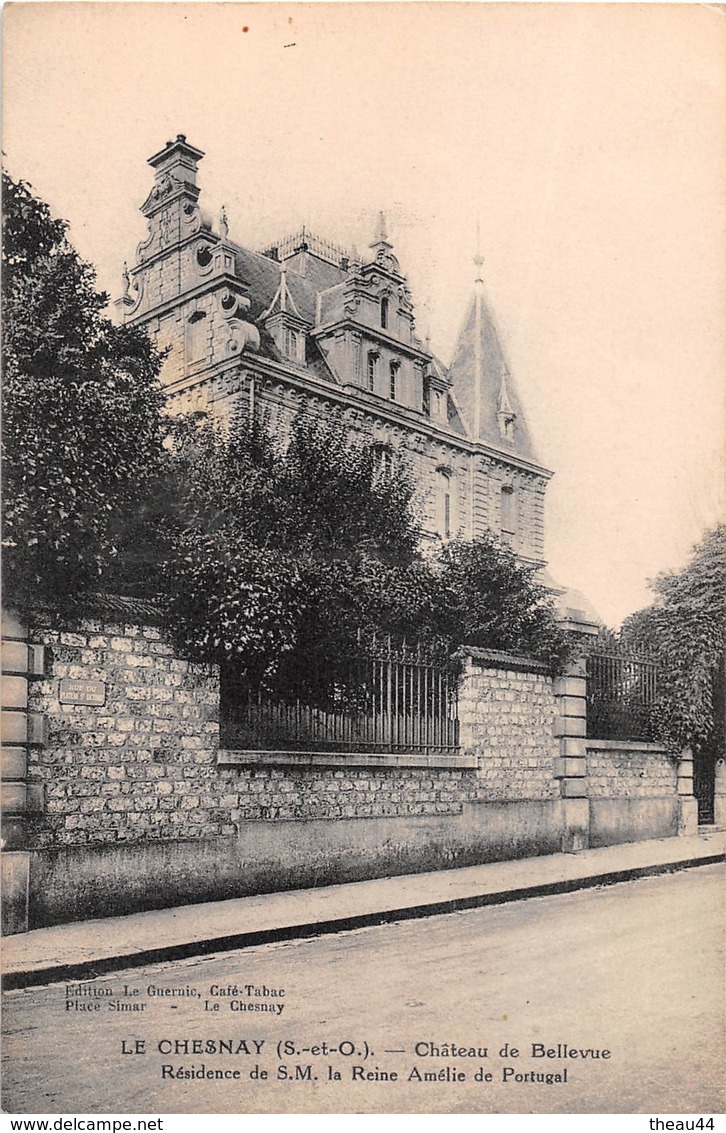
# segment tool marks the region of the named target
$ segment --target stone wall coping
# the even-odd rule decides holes
[[[530,672],[538,674],[551,675],[550,666],[545,662],[526,656],[501,651],[469,646],[464,646],[459,651],[459,655],[463,658],[470,658],[477,661],[486,662],[487,667]]]
[[[647,741],[629,740],[594,739],[586,738],[586,751],[627,751],[669,755],[668,749],[662,744]]]
[[[137,627],[156,628],[160,622],[161,613],[158,602],[151,599],[105,593],[90,593],[72,616],[77,623],[106,619]]]
[[[310,752],[277,751],[227,750],[221,749],[218,754],[217,762],[219,766],[282,766],[356,768],[364,767],[382,769],[420,768],[455,769],[478,769],[478,758],[474,755],[458,755],[411,753]]]

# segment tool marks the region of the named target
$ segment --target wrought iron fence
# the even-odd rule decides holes
[[[592,738],[609,739],[630,739],[651,740],[655,738],[654,716],[658,692],[658,665],[651,657],[623,650],[592,653],[587,657],[587,735]]]
[[[458,749],[458,673],[451,661],[420,643],[396,642],[386,636],[369,639],[356,657],[351,658],[345,685],[331,688],[323,703],[314,704],[303,698],[273,694],[245,686],[244,680],[229,669],[222,675],[220,737],[224,748],[243,750],[454,754]]]

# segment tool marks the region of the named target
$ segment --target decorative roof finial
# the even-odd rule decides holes
[[[477,269],[475,280],[475,284],[483,284],[482,269],[484,262],[484,258],[481,253],[480,238],[480,224],[479,219],[477,216],[476,231],[476,253],[474,257],[474,263]]]
[[[130,297],[130,279],[127,262],[124,260],[122,273],[123,289],[123,298],[127,298]]]
[[[279,303],[280,311],[287,312],[287,301],[288,293],[286,277],[286,265],[284,260],[281,265],[280,272]]]
[[[229,228],[226,210],[226,206],[223,204],[220,211],[219,223],[221,236],[223,240],[227,240],[229,235]]]
[[[509,375],[506,366],[503,366],[500,377],[500,385],[498,399],[498,408],[497,415],[500,434],[503,438],[510,440],[513,438],[513,425],[517,417],[510,400],[507,382]]]
[[[386,223],[385,212],[379,212],[378,221],[373,241],[370,246],[373,250],[377,251],[377,255],[380,256],[384,254],[392,248],[392,244],[389,242]]]
[[[301,316],[287,283],[286,264],[283,260],[280,266],[280,282],[270,305],[260,318],[264,320],[276,314],[286,314],[301,320]]]

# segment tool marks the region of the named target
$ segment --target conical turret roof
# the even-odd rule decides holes
[[[486,297],[482,280],[478,278],[455,349],[449,373],[454,393],[470,435],[506,452],[537,462],[516,384],[510,373],[494,317]],[[481,267],[481,259],[477,257],[477,265]]]

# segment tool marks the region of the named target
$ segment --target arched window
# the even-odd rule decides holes
[[[380,324],[383,329],[388,328],[389,305],[389,301],[387,297],[382,297],[380,301]]]
[[[374,351],[370,351],[367,356],[367,387],[369,391],[374,392],[376,384],[377,367],[379,355]]]
[[[400,363],[397,359],[390,362],[389,373],[389,380],[390,384],[389,389],[391,400],[396,401],[398,392],[398,375],[400,367]]]

